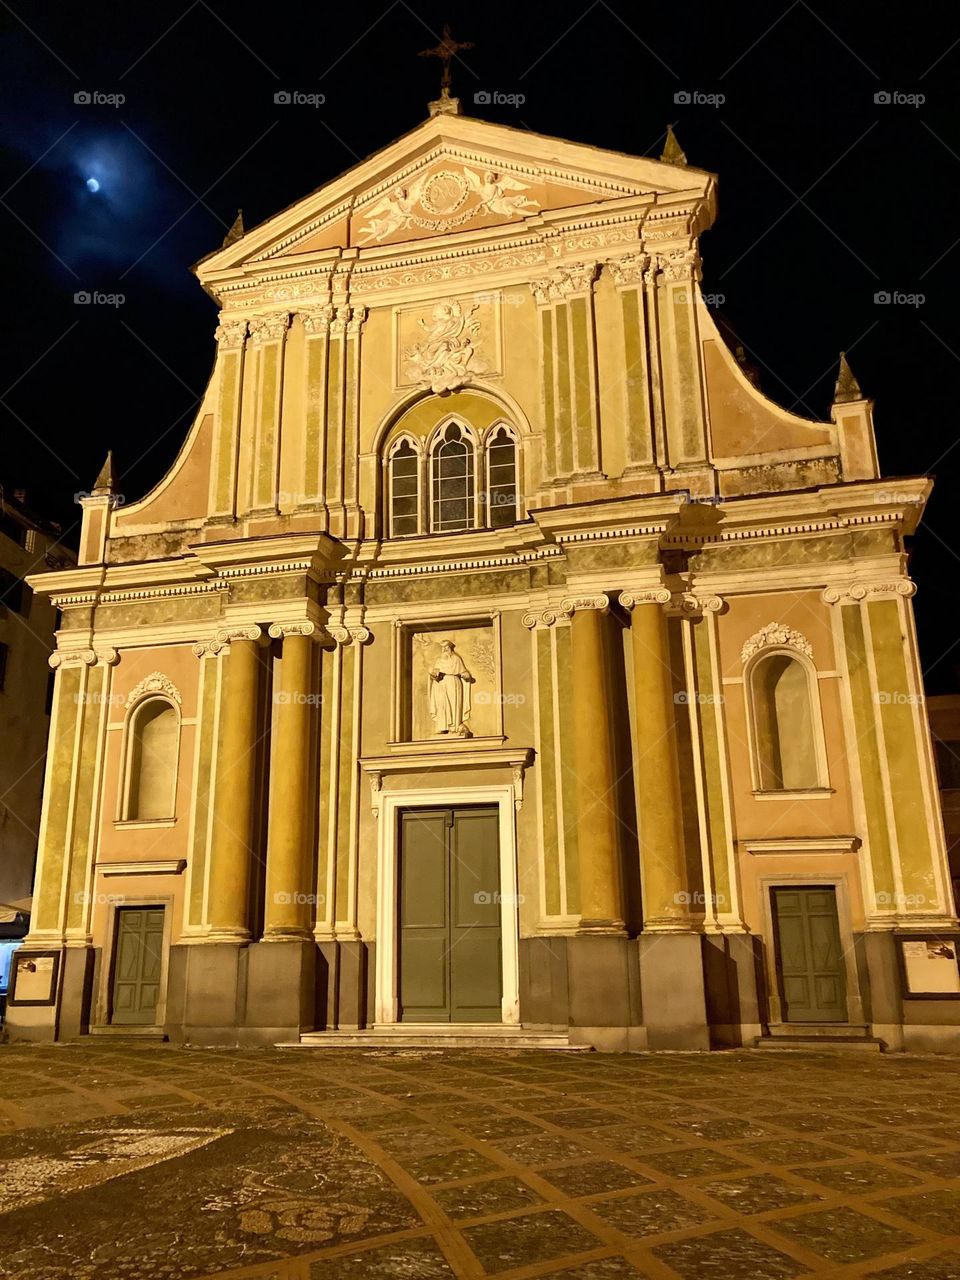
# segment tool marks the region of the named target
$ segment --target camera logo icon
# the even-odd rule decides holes
[[[274,95],[273,100],[276,105],[289,105],[292,100],[291,93],[288,91],[277,91]]]
[[[674,95],[673,100],[676,105],[690,105],[692,98],[690,91],[677,91]]]
[[[78,91],[73,96],[74,103],[78,105],[89,105],[92,99],[89,91]]]
[[[480,90],[475,93],[473,99],[474,103],[478,105],[489,105],[491,102],[491,95],[489,91]]]

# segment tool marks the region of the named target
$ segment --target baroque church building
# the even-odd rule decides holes
[[[446,93],[421,126],[258,227],[234,232],[195,272],[220,309],[213,372],[195,421],[169,474],[139,502],[118,505],[108,464],[84,506],[79,565],[34,579],[61,612],[40,853],[30,934],[17,956],[7,1024],[17,1039],[151,1033],[190,1043],[580,1043],[608,1050],[776,1045],[824,1035],[914,1049],[960,1048],[957,926],[918,657],[905,546],[931,489],[928,478],[880,478],[870,404],[843,360],[829,422],[807,421],[765,399],[728,347],[700,293],[700,238],[716,216],[716,178],[688,165],[671,135],[662,161],[624,155],[463,117]]]

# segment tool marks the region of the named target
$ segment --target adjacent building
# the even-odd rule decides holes
[[[220,310],[213,378],[172,470],[142,501],[118,507],[108,471],[84,501],[80,565],[33,581],[61,613],[36,904],[8,1015],[13,1035],[46,1039],[133,1029],[198,1043],[262,1043],[367,1029],[373,1034],[515,1037],[521,1028],[607,1049],[704,1048],[824,1034],[923,1049],[960,1048],[958,933],[915,635],[905,541],[919,522],[930,480],[880,477],[870,404],[843,360],[829,421],[807,421],[769,401],[725,341],[700,291],[700,243],[716,212],[716,180],[671,145],[659,163],[467,118],[444,96],[423,125],[252,231],[239,227],[195,271]]]

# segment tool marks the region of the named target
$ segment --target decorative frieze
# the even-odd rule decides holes
[[[813,655],[812,646],[802,633],[782,623],[771,622],[759,630],[744,643],[741,650],[741,660],[744,665],[756,654],[765,648],[775,647],[780,648],[791,648],[812,659]]]

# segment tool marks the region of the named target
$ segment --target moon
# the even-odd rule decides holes
[[[97,193],[100,189],[100,183],[94,176],[87,179],[85,184],[87,188],[91,193]]]

